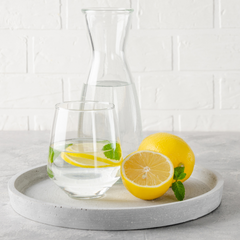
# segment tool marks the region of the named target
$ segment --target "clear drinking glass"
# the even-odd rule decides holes
[[[89,36],[93,54],[91,67],[87,81],[84,85],[81,100],[86,100],[105,101],[114,103],[116,110],[117,117],[119,125],[120,137],[122,145],[123,155],[124,156],[138,149],[142,139],[142,129],[139,103],[137,95],[136,88],[127,65],[124,52],[127,34],[129,28],[131,15],[134,9],[104,8],[90,8],[82,10],[85,15]]]
[[[114,106],[112,103],[103,102],[85,101],[87,102],[70,102],[60,103],[56,105],[55,114],[52,130],[50,142],[48,164],[47,169],[49,177],[63,190],[71,197],[76,198],[97,198],[102,196],[119,178],[119,171],[122,158],[121,146],[119,136]]]

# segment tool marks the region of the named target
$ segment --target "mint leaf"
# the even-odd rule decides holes
[[[173,179],[176,180],[178,179],[178,173],[173,172],[175,173],[174,174]]]
[[[185,167],[176,167],[175,169],[174,167],[174,172],[178,173],[179,174],[184,173]]]
[[[121,147],[119,143],[116,143],[115,147],[114,144],[108,143],[110,144],[106,144],[102,149],[104,152],[104,154],[107,158],[115,160],[120,160],[121,156]]]
[[[174,169],[174,174],[173,179],[176,180],[172,185],[172,189],[176,197],[179,201],[182,201],[184,199],[185,193],[185,189],[183,183],[180,181],[177,180],[181,180],[185,178],[186,177],[186,173],[184,173],[184,171],[185,167],[177,167],[175,168]]]
[[[181,180],[185,178],[186,177],[186,173],[182,173],[178,176],[178,180]]]
[[[173,179],[176,180],[181,180],[179,179],[180,175],[183,176],[182,173],[183,175],[185,167],[178,167],[174,168],[174,175]]]
[[[56,158],[61,154],[61,151],[59,151],[55,149],[53,149],[50,145],[49,150],[49,154],[48,161],[51,163],[53,163]],[[64,150],[65,149],[73,144],[67,144],[64,146]]]
[[[182,201],[184,199],[185,193],[185,189],[183,183],[179,181],[177,181],[172,184],[172,189],[176,197],[179,201]]]
[[[53,149],[52,147],[49,147],[49,158],[48,159],[50,163],[53,163],[55,159],[59,156],[61,152]]]
[[[52,178],[54,177],[54,175],[52,171],[47,167],[47,172],[49,177]]]

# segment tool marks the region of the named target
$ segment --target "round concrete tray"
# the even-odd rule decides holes
[[[115,184],[102,198],[93,200],[75,200],[70,198],[49,179],[47,173],[46,165],[42,165],[20,173],[11,178],[9,182],[9,192],[11,205],[16,212],[25,217],[38,222],[57,226],[82,229],[103,230],[124,230],[150,228],[159,227],[176,224],[196,219],[209,213],[218,207],[221,202],[223,186],[223,179],[218,173],[196,165],[192,176],[184,183],[186,191],[186,195],[184,200],[180,202],[176,200],[171,189],[161,198],[151,201],[145,201],[136,198],[129,193],[121,183]]]

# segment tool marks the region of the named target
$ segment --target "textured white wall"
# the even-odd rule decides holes
[[[132,20],[132,26],[128,39],[126,52],[130,68],[138,91],[142,114],[144,130],[173,131],[240,131],[240,0],[131,0],[75,0],[0,0],[0,130],[50,130],[52,122],[54,104],[63,100],[75,100],[81,91],[82,83],[86,80],[91,54],[81,8],[88,7],[131,7],[135,9]]]

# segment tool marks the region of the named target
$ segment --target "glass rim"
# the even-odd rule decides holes
[[[58,110],[63,110],[77,112],[97,112],[102,111],[111,110],[115,109],[115,105],[114,104],[109,102],[93,101],[66,101],[64,102],[63,102],[55,104],[55,109]],[[72,103],[80,103],[78,104],[85,103],[89,103],[102,104],[106,106],[105,108],[93,109],[87,109],[83,110],[79,109],[72,109],[64,107],[64,104],[70,104]]]
[[[100,7],[102,8],[98,7],[100,8],[94,7],[90,8],[86,8],[82,9],[83,14],[84,13],[89,12],[128,12],[130,13],[134,11],[134,9],[130,8],[120,8],[104,7],[106,8]]]

